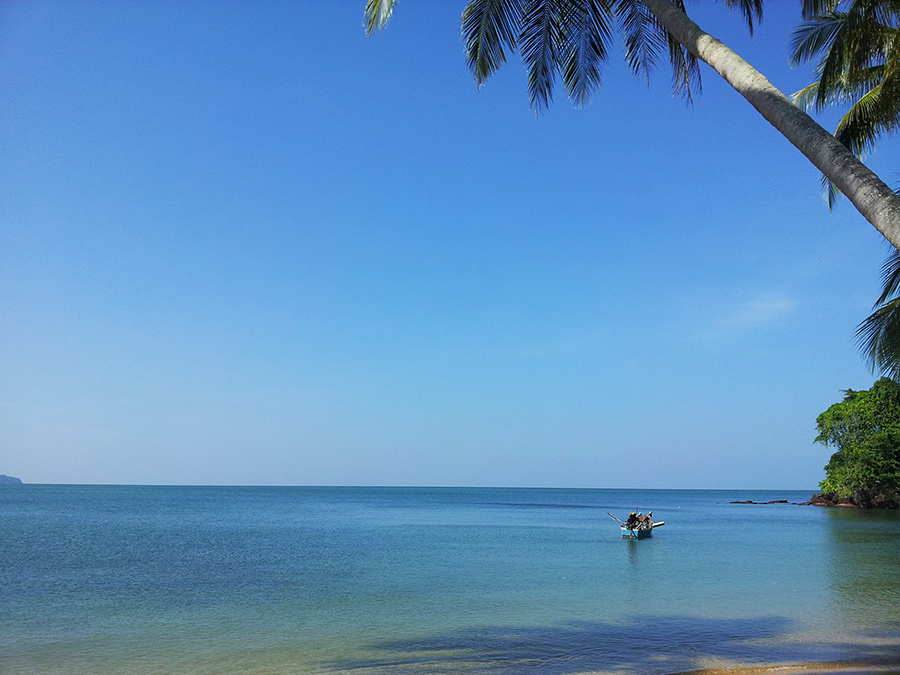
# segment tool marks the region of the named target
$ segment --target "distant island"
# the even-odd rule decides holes
[[[0,474],[0,485],[19,485],[23,484],[22,480],[18,478]]]

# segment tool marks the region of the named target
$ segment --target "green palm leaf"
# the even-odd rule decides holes
[[[857,332],[858,345],[873,371],[879,371],[895,380],[900,378],[900,298],[895,298],[881,306],[859,325]]]
[[[700,94],[702,87],[699,66],[697,58],[679,42],[670,35],[668,37],[670,62],[672,66],[672,84],[674,93],[682,95],[689,103],[692,99],[692,94],[695,89]]]
[[[565,48],[562,20],[562,15],[565,10],[565,0],[528,0],[525,5],[522,17],[520,40],[523,61],[526,68],[531,105],[538,110],[545,108],[552,102],[552,89]]]
[[[889,131],[897,120],[884,119],[881,98],[882,86],[879,84],[867,92],[855,102],[841,119],[837,127],[835,135],[844,145],[858,156],[864,156],[873,151],[878,137],[884,132]]]
[[[561,15],[561,23],[566,47],[564,51],[562,69],[562,79],[572,101],[579,107],[588,104],[594,91],[598,90],[601,84],[601,65],[608,56],[608,46],[612,36],[611,24],[614,18],[607,2],[603,0],[571,0],[567,11]]]
[[[900,297],[900,250],[893,250],[885,261],[882,266],[882,293],[876,302],[876,306],[884,303],[894,296]]]
[[[818,97],[818,83],[816,81],[792,95],[792,99],[796,105],[804,109],[808,109],[813,108]]]
[[[795,31],[791,42],[792,52],[790,60],[792,67],[804,63],[812,59],[818,54],[831,48],[834,41],[845,20],[845,15],[830,12],[801,23]]]
[[[757,22],[761,21],[763,10],[763,0],[724,0],[726,6],[730,9],[737,7],[741,11],[745,18],[748,26],[749,31],[752,35],[754,28],[754,20]]]
[[[900,250],[894,249],[882,265],[882,292],[874,305],[875,311],[858,326],[856,336],[860,350],[873,371],[879,371],[895,380],[900,379]]]
[[[364,15],[364,22],[366,26],[367,35],[371,35],[375,32],[382,30],[386,27],[390,20],[396,0],[367,0]]]
[[[517,44],[522,7],[522,0],[470,0],[463,11],[462,20],[462,33],[466,51],[466,62],[479,87],[506,61],[505,47],[514,53]]]
[[[615,4],[615,11],[622,31],[625,44],[625,59],[634,74],[649,79],[651,72],[655,69],[660,52],[668,46],[668,36],[658,23],[656,18],[642,2],[631,0],[618,0]]]
[[[843,0],[802,0],[802,18],[809,19],[834,11],[840,5]]]

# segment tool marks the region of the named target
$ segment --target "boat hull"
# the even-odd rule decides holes
[[[648,538],[652,536],[652,528],[638,529],[630,529],[624,526],[620,527],[622,538],[639,539]]]

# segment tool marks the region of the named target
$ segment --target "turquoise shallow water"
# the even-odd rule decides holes
[[[665,674],[711,665],[879,658],[900,654],[900,514],[781,505],[734,505],[735,499],[804,501],[813,492],[762,492],[509,489],[127,487],[25,485],[0,489],[0,672],[7,675],[192,673],[530,673],[552,675],[597,672]],[[621,516],[639,508],[668,523],[647,541],[623,541],[607,510]],[[635,649],[635,635],[647,638]]]

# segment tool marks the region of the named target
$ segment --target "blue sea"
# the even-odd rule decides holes
[[[807,501],[814,490],[794,492],[642,490],[246,487],[154,487],[25,485],[0,487],[0,671],[5,675],[392,674],[426,673],[572,675],[578,673],[663,674],[747,664],[877,660],[900,656],[900,514],[790,505],[738,505],[735,499]],[[632,510],[651,511],[667,524],[644,541],[623,540],[608,511],[623,518]]]

